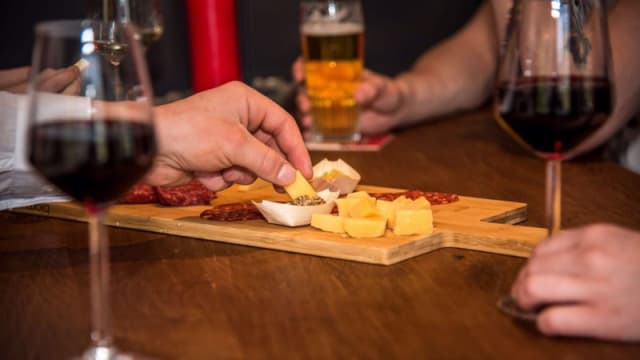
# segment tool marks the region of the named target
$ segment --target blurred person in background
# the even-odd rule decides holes
[[[640,233],[613,225],[598,224],[562,232],[540,243],[513,285],[512,294],[518,304],[526,310],[541,309],[536,325],[544,334],[594,337],[625,341],[640,341]],[[504,36],[512,0],[493,0],[484,2],[469,21],[456,33],[421,55],[409,70],[392,77],[369,70],[364,70],[362,82],[356,90],[355,97],[360,107],[360,124],[364,134],[376,134],[430,120],[452,113],[473,109],[485,104],[492,94],[499,58],[500,39]],[[578,147],[573,155],[581,154],[600,146],[628,123],[640,106],[640,47],[635,36],[640,32],[640,1],[634,0],[609,1],[609,22],[614,74],[615,109],[605,125]],[[619,155],[640,173],[640,135],[636,137],[635,144],[628,146]],[[310,103],[305,93],[299,92],[296,99],[304,127],[311,126]],[[304,80],[303,60],[297,59],[292,68],[293,77],[298,83]],[[628,152],[635,149],[639,154],[635,155]],[[367,32],[373,25],[369,21]]]

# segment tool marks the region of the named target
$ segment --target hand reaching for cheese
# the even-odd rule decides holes
[[[306,176],[311,177],[312,173],[309,155],[293,118],[274,103],[254,90],[238,82],[231,82],[216,88],[196,94],[188,98],[155,108],[156,130],[160,147],[154,167],[145,181],[155,185],[175,185],[187,182],[195,177],[210,189],[221,190],[234,183],[249,184],[258,176],[277,185],[286,185],[294,181],[296,168]]]

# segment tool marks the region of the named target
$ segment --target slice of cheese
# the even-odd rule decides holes
[[[367,237],[379,237],[385,235],[386,225],[386,220],[381,217],[376,218],[343,218],[343,224],[345,232],[350,236],[358,238]]]
[[[271,185],[272,184],[260,178],[257,178],[254,182],[248,185],[238,185],[237,188],[238,191],[249,191],[262,188],[267,187]]]
[[[343,217],[338,216],[329,214],[313,214],[311,218],[311,226],[319,229],[325,231],[336,233],[344,233],[343,221]]]
[[[309,183],[300,172],[301,171],[296,171],[296,176],[295,181],[291,184],[284,187],[285,190],[290,197],[294,200],[302,196],[306,195],[312,198],[317,196],[316,192]]]
[[[395,222],[393,229],[394,234],[400,235],[429,234],[433,232],[433,219],[432,210],[428,209],[396,209]]]

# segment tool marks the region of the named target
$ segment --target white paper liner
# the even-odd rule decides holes
[[[310,225],[312,214],[320,213],[327,214],[331,212],[334,206],[335,200],[339,197],[339,192],[332,192],[328,190],[318,192],[318,196],[324,200],[326,204],[309,206],[301,206],[264,200],[261,202],[253,202],[261,213],[269,223],[294,227],[299,226]]]
[[[354,191],[361,178],[360,174],[340,158],[336,161],[331,161],[325,158],[313,167],[313,172],[314,176],[311,182],[312,185],[316,191],[321,191],[327,189],[340,192],[340,194],[345,195]],[[321,177],[323,175],[332,171],[332,170],[336,170],[344,174],[344,176],[340,176],[329,180]]]

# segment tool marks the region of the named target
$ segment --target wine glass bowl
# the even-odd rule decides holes
[[[136,39],[142,43],[143,47],[143,51],[156,42],[162,37],[164,30],[164,24],[162,4],[162,0],[91,0],[89,4],[89,18],[97,20],[106,23],[130,23],[136,26]]]
[[[105,213],[110,205],[151,168],[156,151],[155,133],[152,119],[151,92],[145,63],[133,27],[127,24],[94,21],[55,21],[37,24],[31,77],[28,95],[28,134],[26,142],[29,162],[37,173],[75,200],[84,204],[89,224],[92,346],[82,356],[87,359],[123,357],[112,342],[109,297],[109,270],[108,241],[103,224]],[[42,78],[56,72],[74,70],[75,76],[60,93],[53,93],[44,88]],[[119,96],[124,91],[128,96]]]

